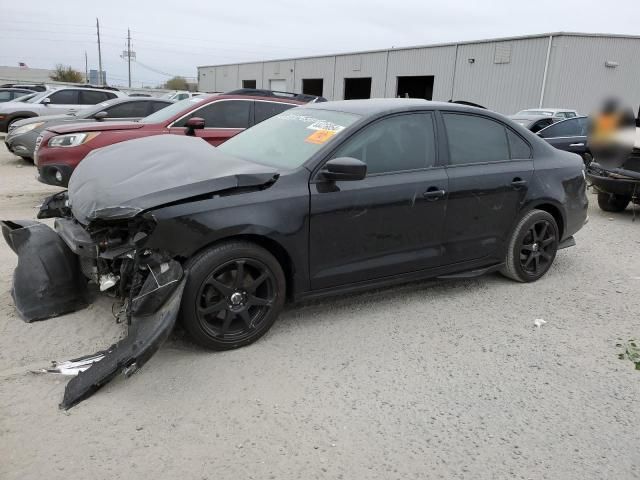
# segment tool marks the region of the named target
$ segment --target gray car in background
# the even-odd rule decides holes
[[[5,139],[5,143],[9,151],[28,160],[32,160],[37,138],[45,130],[50,127],[66,123],[76,123],[93,122],[107,120],[139,120],[175,102],[169,100],[157,98],[133,97],[135,98],[118,98],[103,102],[77,113],[35,117],[17,121],[11,124],[9,131]]]

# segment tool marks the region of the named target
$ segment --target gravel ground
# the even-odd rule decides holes
[[[101,299],[87,310],[28,326],[17,317],[9,292],[16,257],[2,241],[0,253],[0,479],[87,478],[291,479],[502,478],[563,479],[640,478],[640,375],[631,362],[617,359],[617,339],[639,338],[640,223],[632,223],[632,210],[612,215],[599,211],[592,196],[591,221],[577,236],[578,246],[560,252],[551,271],[536,284],[520,285],[494,274],[473,280],[421,283],[289,307],[267,335],[250,347],[226,353],[209,353],[194,346],[179,330],[139,373],[128,379],[116,379],[97,394],[66,413],[57,409],[67,379],[27,373],[56,359],[66,359],[108,346],[124,332],[112,319],[109,299]],[[3,218],[35,218],[35,206],[54,189],[34,180],[35,168],[0,149],[0,211]],[[548,321],[541,329],[533,326],[537,317]]]

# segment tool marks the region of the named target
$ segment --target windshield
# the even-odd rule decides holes
[[[221,151],[240,158],[262,164],[287,169],[291,169],[299,167],[328,142],[338,137],[341,131],[359,119],[358,115],[335,111],[315,109],[307,109],[299,107],[289,110],[260,123],[230,139],[218,147]]]
[[[189,110],[193,106],[206,100],[206,97],[196,97],[194,98],[188,98],[168,106],[140,120],[140,123],[151,124],[164,122],[170,119],[176,115]]]
[[[554,112],[550,111],[542,110],[523,110],[519,112],[515,115],[538,115],[553,116]]]
[[[26,102],[30,99],[34,97],[37,94],[35,93],[30,93],[32,94],[27,94],[18,98],[14,99],[14,101],[19,102]]]

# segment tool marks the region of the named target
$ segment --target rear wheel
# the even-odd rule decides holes
[[[513,232],[509,243],[504,267],[500,270],[502,274],[514,280],[521,282],[533,282],[542,277],[550,268],[555,258],[559,242],[559,232],[556,221],[550,213],[540,210],[533,210],[528,212],[521,218]]]
[[[620,212],[625,210],[630,202],[631,198],[627,196],[613,194],[602,192],[598,192],[598,204],[600,208],[604,211],[609,212]]]
[[[284,274],[278,261],[266,250],[252,243],[241,241],[235,241],[215,246],[199,255],[190,264],[188,277],[182,301],[181,314],[183,324],[196,342],[205,347],[215,350],[226,350],[240,347],[254,342],[268,331],[281,311],[285,300],[286,286]]]

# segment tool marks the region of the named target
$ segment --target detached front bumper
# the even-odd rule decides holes
[[[18,313],[27,322],[46,319],[81,309],[88,305],[88,279],[83,275],[80,263],[80,258],[100,255],[98,249],[91,246],[89,235],[70,219],[56,219],[58,233],[43,223],[31,221],[1,221],[0,225],[5,239],[10,247],[18,256],[18,264],[14,272],[12,294]],[[139,275],[136,295],[128,294],[126,306],[129,320],[128,336],[95,357],[95,363],[74,378],[67,384],[61,408],[68,409],[88,397],[121,372],[129,375],[144,364],[158,349],[169,335],[175,324],[179,310],[185,282],[185,275],[181,265],[175,260],[163,261],[145,250],[144,254],[135,253],[136,272],[145,272],[146,276]]]

